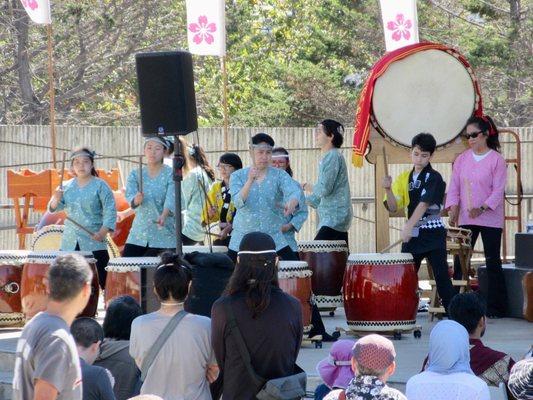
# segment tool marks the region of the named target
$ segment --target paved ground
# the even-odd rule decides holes
[[[397,354],[397,369],[390,381],[391,385],[396,387],[403,391],[407,380],[412,376],[419,372],[422,362],[428,351],[429,333],[436,322],[430,322],[427,313],[419,313],[417,322],[422,328],[422,335],[421,339],[416,339],[409,333],[403,335],[401,340],[394,341]],[[486,345],[511,354],[515,360],[521,359],[533,343],[533,324],[521,319],[501,319],[499,320],[489,320],[486,334],[483,340]],[[312,343],[304,343],[297,362],[309,375],[309,389],[313,389],[320,382],[315,369],[316,364],[328,355],[331,343],[324,343],[322,348],[316,349]],[[16,341],[20,333],[20,329],[0,329],[0,364],[11,363],[12,357],[6,357],[6,353],[13,353],[16,346]],[[337,328],[347,328],[343,309],[338,309],[334,317],[330,317],[326,314],[323,315],[324,322],[329,333]],[[492,400],[498,400],[503,399],[497,390],[491,390]],[[103,321],[104,312],[101,306],[98,320]],[[341,338],[356,338],[343,332]],[[5,380],[10,381],[10,377],[6,375]],[[10,375],[9,370],[3,374]]]

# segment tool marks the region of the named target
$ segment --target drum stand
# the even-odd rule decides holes
[[[380,331],[376,330],[366,331],[354,330],[349,327],[348,328],[342,327],[336,327],[335,330],[358,338],[365,336],[369,334],[376,333],[383,336],[389,337],[394,340],[401,340],[404,333],[410,333],[412,332],[415,339],[420,339],[422,335],[422,326],[417,324],[413,328],[407,329],[396,329],[388,331]]]
[[[462,279],[458,280],[452,279],[452,285],[455,287],[459,287],[459,293],[462,293],[470,291],[470,260],[472,255],[471,238],[471,231],[462,228],[460,231],[465,231],[463,236],[452,234],[453,230],[448,232],[447,245],[447,251],[452,257],[452,264],[457,256],[458,258],[462,274]],[[436,283],[431,265],[428,262],[427,267],[430,279],[429,283],[431,287],[430,301],[428,310],[430,318],[430,322],[434,320],[435,316],[440,319],[445,313],[445,309],[441,304],[441,300],[437,292]]]

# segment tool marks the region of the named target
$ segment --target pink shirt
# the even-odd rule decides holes
[[[504,222],[504,193],[506,181],[506,162],[502,155],[496,151],[492,150],[480,161],[475,160],[473,152],[470,148],[463,153],[454,161],[452,176],[447,195],[445,209],[458,204],[460,209],[458,225],[474,225],[490,227],[503,228]],[[477,218],[473,219],[468,216],[468,208],[476,208],[486,204],[489,208]]]

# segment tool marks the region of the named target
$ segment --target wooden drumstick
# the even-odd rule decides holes
[[[383,154],[383,158],[384,168],[385,176],[389,176],[388,165],[387,156],[385,148],[385,146],[383,146],[382,149]]]
[[[470,181],[466,178],[464,178],[464,183],[466,192],[467,200],[467,210],[470,211],[472,207],[471,190],[471,186]]]
[[[398,240],[392,244],[388,246],[382,250],[381,249],[380,253],[384,253],[387,252],[402,242],[402,239],[400,239]]]
[[[142,160],[143,156],[140,156],[139,159],[139,177],[138,181],[139,187],[139,192],[142,193],[143,193],[143,185],[142,164]]]
[[[249,149],[252,165],[252,167],[255,167],[255,159],[253,149],[253,145],[251,132],[249,132]]]
[[[68,154],[64,151],[62,154],[61,172],[60,175],[60,184],[59,186],[62,191],[63,188],[64,174],[66,159],[66,154]]]
[[[65,219],[69,221],[74,224],[74,225],[88,234],[92,237],[94,234],[94,233],[76,221],[70,217],[66,215]]]
[[[123,173],[120,161],[118,159],[117,161],[117,168],[118,170],[121,187],[121,188],[125,188],[124,176]]]

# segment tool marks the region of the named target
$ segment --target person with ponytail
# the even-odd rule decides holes
[[[215,173],[208,161],[205,152],[200,146],[195,144],[189,145],[184,138],[180,136],[181,147],[185,157],[184,177],[182,185],[182,215],[183,219],[182,238],[183,245],[188,245],[203,244],[206,233],[206,230],[202,223],[202,214],[208,198],[208,192],[211,185],[215,179]]]
[[[155,293],[161,304],[160,310],[134,318],[132,323],[130,341],[130,353],[140,370],[151,348],[172,318],[181,312],[182,318],[159,350],[148,371],[140,391],[141,394],[155,394],[167,400],[192,399],[211,400],[209,384],[217,378],[218,371],[211,344],[211,323],[209,318],[184,312],[184,302],[187,296],[191,277],[189,266],[177,254],[166,252],[161,255],[161,262],[154,274],[153,280]]]
[[[126,198],[135,213],[135,218],[128,236],[123,253],[123,257],[133,257],[154,256],[168,249],[174,249],[176,245],[175,222],[173,214],[175,206],[175,193],[172,168],[164,164],[164,157],[170,146],[169,140],[159,137],[147,137],[144,143],[144,157],[147,165],[142,168],[142,191],[140,187],[139,169],[133,169],[128,177],[126,187]]]
[[[498,137],[498,129],[490,117],[486,116],[473,116],[467,122],[464,136],[467,140],[470,148],[464,152],[454,161],[451,181],[447,195],[445,208],[449,210],[449,223],[453,226],[457,225],[472,231],[472,248],[481,234],[486,262],[488,281],[487,302],[487,317],[492,318],[505,317],[507,310],[507,294],[500,253],[501,241],[504,224],[504,193],[506,182],[506,162],[500,152],[500,145]],[[461,279],[461,269],[456,261],[455,279]]]
[[[253,399],[259,390],[250,375],[241,356],[238,346],[230,333],[235,323],[238,327],[251,358],[251,364],[258,375],[266,379],[271,379],[293,375],[303,333],[301,307],[299,301],[279,289],[277,274],[278,259],[275,242],[269,235],[259,232],[251,232],[244,235],[240,243],[235,270],[229,281],[225,294],[214,303],[212,310],[212,344],[223,379],[223,399]],[[232,322],[228,307],[234,318]]]
[[[318,231],[314,240],[344,240],[348,245],[348,232],[352,219],[351,197],[346,163],[339,149],[343,143],[344,126],[338,122],[330,119],[326,119],[317,125],[315,132],[315,138],[316,144],[321,150],[323,154],[319,167],[318,182],[314,185],[305,182],[302,187],[308,194],[306,198],[308,204],[312,207],[317,209],[319,218]]]
[[[64,223],[64,231],[62,236],[60,249],[66,251],[91,251],[97,261],[98,278],[101,289],[105,288],[106,271],[105,271],[109,258],[105,241],[107,234],[115,229],[116,215],[115,201],[112,191],[105,181],[99,178],[94,167],[95,152],[86,147],[81,147],[74,150],[70,155],[71,165],[71,171],[76,176],[57,189],[48,204],[48,212],[56,212],[64,209],[68,216],[91,232],[93,232],[92,236],[67,219]]]

